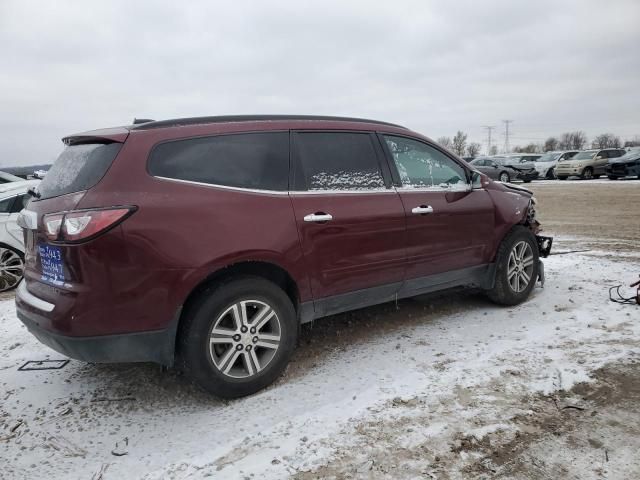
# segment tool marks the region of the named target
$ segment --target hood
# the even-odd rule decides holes
[[[640,155],[633,155],[635,156],[626,157],[625,159],[625,156],[614,159],[609,160],[608,164],[617,164],[634,163],[640,161]]]

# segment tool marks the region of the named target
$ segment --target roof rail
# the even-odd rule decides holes
[[[191,125],[216,123],[239,122],[268,121],[303,120],[313,121],[317,120],[328,121],[358,122],[376,124],[389,126],[406,129],[406,127],[391,123],[373,120],[358,118],[331,116],[297,115],[230,115],[226,116],[218,116],[196,117],[172,119],[157,121],[150,121],[143,123],[135,124],[130,129],[137,130],[146,130],[160,128]]]

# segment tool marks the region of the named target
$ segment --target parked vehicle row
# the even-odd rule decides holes
[[[545,154],[514,154],[477,157],[469,161],[475,168],[493,179],[505,182],[519,180],[527,183],[536,179],[556,179],[564,180],[573,176],[585,179],[598,178],[605,175],[612,180],[627,177],[636,177],[640,179],[640,164],[638,160],[640,153],[640,149],[605,148],[607,149],[592,149],[581,151],[575,150],[546,152]]]
[[[606,173],[606,168],[610,159],[619,158],[627,152],[623,149],[618,149],[612,148],[610,149],[592,149],[579,152],[569,160],[559,163],[556,167],[555,171],[556,177],[560,180],[565,180],[570,176],[578,176],[584,179],[598,178]]]

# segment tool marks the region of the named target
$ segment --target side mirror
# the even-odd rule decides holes
[[[600,160],[604,158],[605,157],[599,156],[598,156],[594,159],[599,160]]]
[[[471,182],[471,188],[474,189],[481,189],[482,187],[482,177],[480,173],[475,171],[473,173],[472,171]]]

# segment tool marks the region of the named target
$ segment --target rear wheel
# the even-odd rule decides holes
[[[24,271],[24,258],[22,253],[17,250],[7,246],[0,246],[0,292],[8,291],[17,287],[23,277]]]
[[[508,183],[510,181],[510,177],[508,172],[504,171],[502,172],[501,172],[499,176],[499,180],[504,183]]]
[[[593,178],[593,169],[590,167],[586,167],[583,171],[581,175],[581,178],[587,180],[589,180]]]
[[[537,243],[535,237],[530,230],[522,226],[518,226],[513,228],[500,245],[496,258],[497,267],[494,287],[486,293],[493,302],[503,305],[515,305],[527,300],[537,281],[539,270],[539,255]]]
[[[204,389],[222,398],[236,398],[254,393],[274,382],[287,366],[297,341],[297,318],[291,299],[276,285],[260,277],[242,276],[203,292],[186,313],[179,337],[179,354],[184,372]]]

